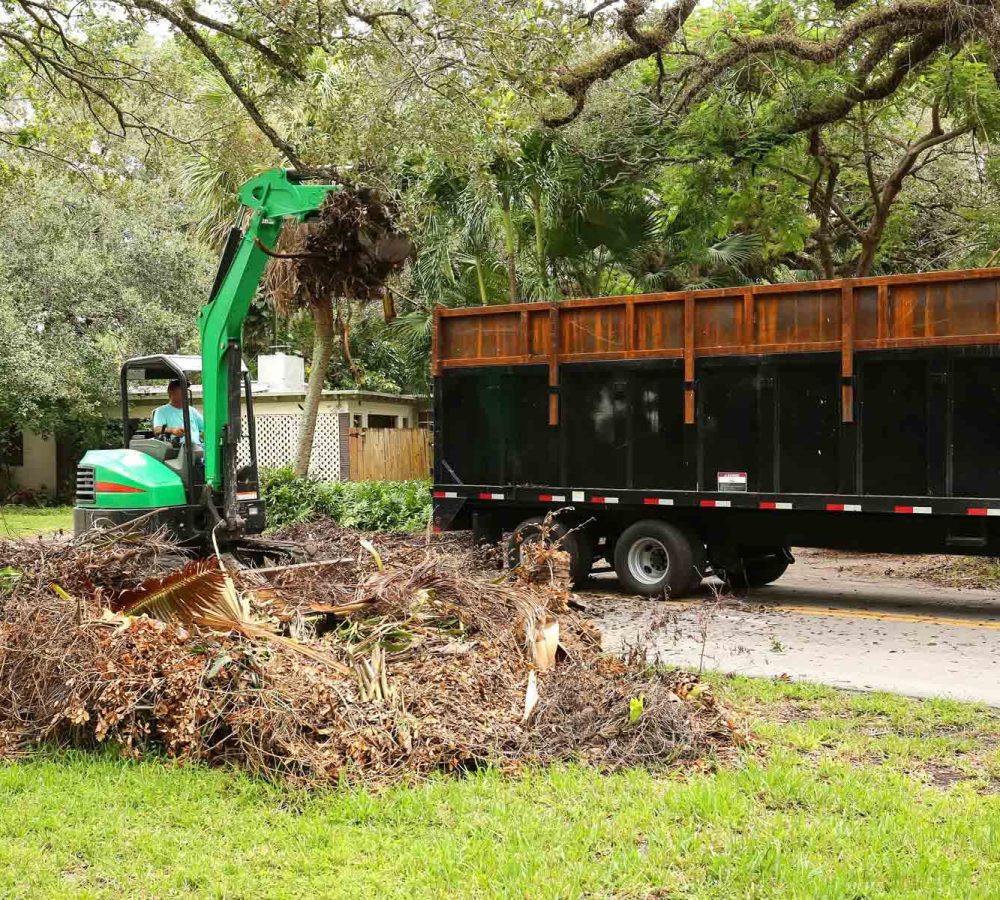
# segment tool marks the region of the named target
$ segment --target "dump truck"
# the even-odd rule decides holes
[[[783,575],[795,546],[878,552],[1000,556],[1000,269],[984,269],[467,308],[437,308],[433,328],[434,430],[433,519],[436,530],[471,529],[479,541],[505,541],[513,562],[523,544],[549,530],[570,554],[574,579],[584,579],[600,558],[611,563],[625,589],[647,596],[684,597],[712,573],[738,586],[759,587]]]

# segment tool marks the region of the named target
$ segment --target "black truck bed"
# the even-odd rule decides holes
[[[487,510],[496,527],[510,528],[528,513],[565,505],[626,521],[638,515],[665,515],[697,524],[702,533],[737,533],[776,543],[911,552],[1000,553],[1000,416],[1000,272],[976,271],[514,306],[440,312],[435,330],[435,520],[440,528],[468,526],[473,513]]]

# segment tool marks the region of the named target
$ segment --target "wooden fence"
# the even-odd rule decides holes
[[[349,433],[349,481],[378,480],[400,480],[429,478],[433,456],[431,430],[418,428],[387,429],[351,429]]]

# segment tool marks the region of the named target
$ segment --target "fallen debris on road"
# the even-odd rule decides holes
[[[310,564],[236,569],[222,560],[190,562],[166,536],[94,531],[72,542],[0,541],[0,753],[10,757],[43,743],[81,747],[112,743],[134,756],[160,751],[181,759],[231,764],[258,774],[312,784],[346,781],[376,785],[433,772],[576,760],[607,768],[696,761],[745,741],[737,725],[695,675],[650,671],[642,660],[604,656],[596,630],[569,610],[567,585],[538,572],[562,572],[557,551],[539,546],[537,558],[506,576],[472,562],[479,552],[415,538],[367,538],[325,522],[312,528],[315,559]]]

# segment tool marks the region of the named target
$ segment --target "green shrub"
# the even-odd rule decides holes
[[[428,481],[379,482],[325,482],[310,478],[298,478],[287,468],[265,471],[262,475],[262,494],[267,504],[268,526],[274,528],[306,520],[316,515],[327,515],[343,526],[369,531],[390,531],[403,532],[416,531],[425,528],[430,515],[430,486]]]

